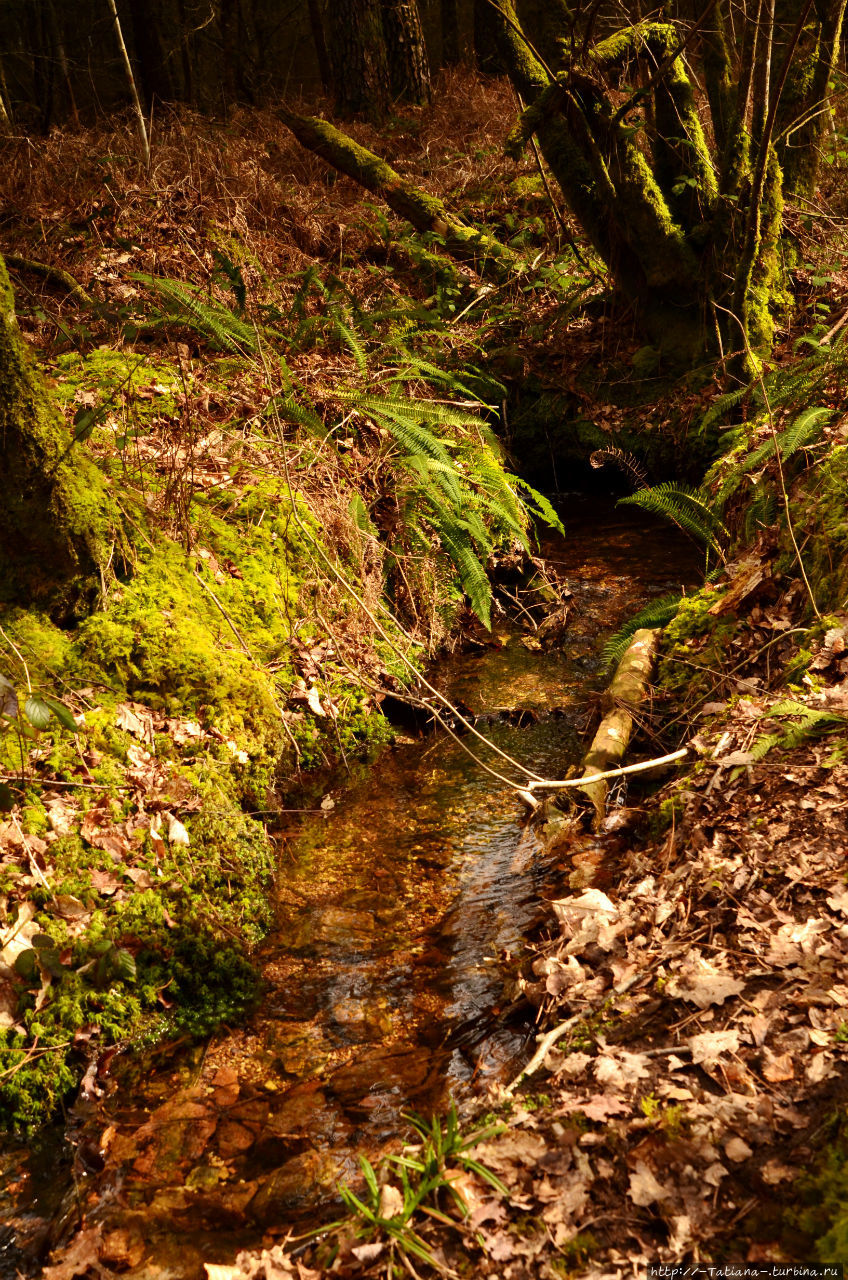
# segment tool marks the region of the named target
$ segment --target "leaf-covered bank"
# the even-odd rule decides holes
[[[239,1015],[259,993],[249,954],[269,926],[268,886],[275,870],[270,827],[281,796],[316,804],[323,793],[309,772],[348,767],[392,736],[380,704],[404,691],[423,662],[473,614],[487,624],[492,605],[486,566],[494,552],[530,547],[530,513],[556,521],[546,501],[513,476],[490,426],[503,388],[476,365],[473,326],[453,325],[464,280],[445,290],[411,244],[402,285],[361,251],[394,253],[393,230],[351,223],[348,257],[323,244],[309,208],[326,196],[286,176],[253,118],[248,131],[227,129],[228,158],[215,169],[219,128],[174,122],[173,150],[144,197],[116,147],[110,149],[112,205],[99,200],[100,170],[81,141],[45,142],[39,162],[17,171],[17,201],[61,208],[46,249],[87,279],[92,292],[54,298],[49,274],[34,294],[25,266],[16,273],[19,321],[62,412],[68,457],[85,455],[119,514],[126,536],[119,555],[103,556],[96,607],[56,611],[8,596],[2,615],[3,686],[0,989],[2,1126],[25,1130],[43,1121],[80,1086],[95,1094],[112,1048],[202,1033]],[[183,147],[188,139],[212,177],[190,212],[180,210]]]

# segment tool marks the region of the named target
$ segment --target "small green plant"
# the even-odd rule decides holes
[[[375,1168],[364,1156],[359,1159],[365,1183],[365,1198],[361,1198],[347,1185],[339,1189],[358,1238],[386,1237],[405,1255],[409,1255],[440,1269],[425,1242],[412,1224],[417,1215],[423,1214],[447,1225],[454,1225],[445,1210],[452,1203],[465,1218],[469,1209],[455,1182],[458,1172],[471,1172],[487,1183],[501,1196],[509,1193],[498,1177],[471,1154],[476,1146],[503,1131],[502,1124],[490,1124],[466,1136],[462,1133],[454,1103],[443,1122],[437,1116],[428,1122],[414,1115],[405,1116],[421,1140],[419,1144],[387,1159],[388,1170],[395,1170],[400,1178],[400,1189],[390,1186],[388,1180],[381,1188]]]
[[[627,621],[606,643],[602,651],[602,660],[606,666],[611,666],[619,662],[635,632],[642,628],[663,627],[675,617],[683,597],[678,593],[666,595],[651,602],[643,609]]]
[[[762,760],[775,746],[788,751],[814,738],[846,726],[846,718],[835,713],[816,709],[794,700],[782,700],[768,710],[765,715],[772,718],[792,717],[791,721],[782,726],[777,733],[762,735],[751,745],[752,760]]]
[[[719,538],[728,534],[720,518],[712,507],[698,491],[687,486],[666,482],[650,488],[641,489],[619,501],[619,505],[635,505],[648,512],[670,520],[723,561],[725,556]]]

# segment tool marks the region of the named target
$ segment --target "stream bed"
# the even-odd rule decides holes
[[[103,1096],[79,1100],[70,1117],[65,1144],[50,1135],[28,1154],[8,1148],[0,1157],[6,1177],[20,1176],[26,1192],[0,1240],[0,1278],[38,1269],[36,1257],[59,1244],[144,1280],[200,1280],[204,1262],[230,1263],[239,1249],[308,1229],[332,1212],[339,1180],[358,1180],[357,1154],[376,1160],[410,1130],[404,1112],[433,1113],[515,1075],[532,1050],[534,1029],[527,1012],[511,1009],[510,960],[533,925],[545,919],[544,899],[562,892],[572,868],[567,851],[547,858],[519,800],[471,759],[459,743],[442,732],[401,740],[325,799],[326,809],[296,819],[281,833],[275,928],[259,956],[266,989],[259,1009],[242,1027],[221,1029],[208,1043],[149,1053],[113,1075]],[[444,693],[470,707],[497,745],[544,777],[559,777],[584,751],[594,693],[605,683],[598,656],[604,639],[651,598],[696,580],[698,553],[675,532],[607,499],[573,498],[564,503],[567,537],[547,540],[544,551],[549,568],[571,592],[565,632],[547,649],[518,620],[495,622],[491,642],[442,660],[432,677]],[[591,841],[582,841],[574,856],[591,857]]]

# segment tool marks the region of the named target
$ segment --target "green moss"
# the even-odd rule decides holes
[[[714,585],[706,584],[700,591],[683,599],[675,617],[665,628],[658,670],[658,681],[665,690],[682,697],[688,704],[707,695],[715,684],[715,672],[721,668],[737,625],[736,619],[716,617],[708,612],[720,597]]]

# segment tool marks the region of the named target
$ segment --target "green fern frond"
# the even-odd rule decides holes
[[[752,383],[733,390],[719,397],[706,412],[701,420],[700,427],[701,433],[706,433],[710,427],[721,420],[729,410],[741,402],[752,389]]]
[[[745,475],[759,469],[779,452],[782,462],[786,462],[800,449],[809,445],[819,433],[821,425],[833,416],[833,410],[823,406],[807,407],[796,417],[787,429],[779,433],[772,433],[756,448],[734,465],[725,478],[716,498],[716,505],[722,507],[736,490]]]
[[[334,330],[351,352],[361,373],[365,373],[367,369],[367,356],[354,330],[337,315],[328,316],[328,321]]]
[[[328,433],[325,423],[319,415],[310,407],[301,404],[291,396],[278,396],[273,402],[282,420],[293,422],[303,427],[311,434],[321,439],[325,439]]]
[[[170,308],[169,313],[162,319],[193,328],[220,349],[239,355],[255,354],[257,349],[256,335],[252,326],[241,319],[228,309],[202,296],[199,288],[177,281],[134,272],[133,278],[153,289]]]
[[[607,641],[602,651],[602,661],[607,666],[615,665],[621,660],[633,635],[641,628],[653,628],[666,626],[675,616],[683,598],[679,593],[666,595],[651,602],[637,614],[631,618]]]
[[[524,495],[524,501],[532,513],[544,523],[564,535],[565,529],[559,516],[550,502],[546,497],[523,480],[517,477],[511,476],[509,478],[513,481]]]
[[[788,716],[797,718],[797,723],[787,723],[780,733],[764,735],[757,739],[751,749],[752,760],[760,760],[773,748],[777,746],[784,750],[790,750],[826,733],[833,732],[848,725],[846,718],[836,713],[809,707],[799,701],[788,699],[775,704],[765,713],[770,719]]]
[[[457,569],[462,587],[468,598],[474,612],[487,628],[491,629],[491,614],[492,590],[483,565],[471,541],[467,528],[460,522],[450,518],[443,509],[433,520],[441,542]]]
[[[620,500],[618,505],[635,505],[648,512],[669,519],[721,557],[722,551],[717,535],[728,535],[721,520],[696,490],[669,481],[653,487],[640,490]]]

